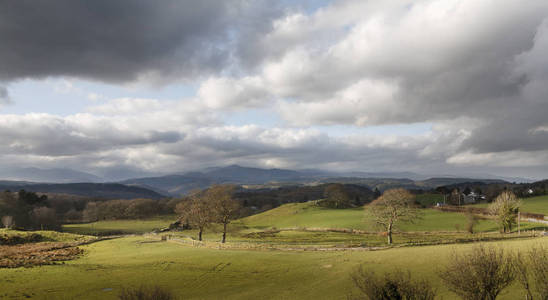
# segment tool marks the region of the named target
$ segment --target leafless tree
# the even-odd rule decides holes
[[[532,300],[534,295],[536,299],[540,299],[544,300],[548,299],[548,252],[542,245],[537,247],[533,247],[524,253],[520,252],[516,253],[515,263],[517,276],[519,281],[525,289],[527,293],[527,299]]]
[[[2,222],[3,226],[7,229],[11,228],[14,224],[14,220],[12,216],[3,216],[2,218]]]
[[[435,296],[435,292],[429,282],[424,280],[413,280],[410,274],[399,271],[392,273],[387,273],[382,276],[377,276],[374,272],[365,270],[362,266],[355,271],[351,275],[354,284],[360,290],[361,296],[357,299],[384,300],[400,299],[409,300],[433,300]]]
[[[83,211],[83,217],[82,217],[85,222],[94,222],[98,221],[99,217],[99,210],[97,202],[88,202],[86,205],[85,209]]]
[[[521,204],[514,193],[510,191],[506,190],[501,193],[489,207],[490,213],[495,216],[501,228],[501,232],[511,232],[512,226],[516,224],[516,220],[518,211]]]
[[[201,193],[195,192],[189,196],[186,200],[177,204],[175,211],[179,214],[182,220],[186,220],[191,227],[198,229],[198,240],[202,241],[202,236],[205,229],[208,226],[214,221],[214,217],[211,204],[205,196]]]
[[[206,192],[206,197],[208,202],[211,203],[212,211],[214,215],[215,222],[222,224],[223,228],[222,243],[225,243],[226,241],[227,226],[233,219],[237,217],[240,205],[232,196],[236,187],[232,185],[212,185]]]
[[[399,222],[413,222],[420,216],[419,211],[416,207],[414,200],[415,197],[409,191],[399,188],[401,189],[393,189],[385,191],[380,197],[372,202],[366,209],[369,209],[373,217],[374,222],[378,225],[386,229],[388,240],[388,244],[392,244],[392,235],[395,225]]]
[[[41,230],[48,229],[54,229],[56,228],[58,224],[55,210],[51,208],[45,207],[38,207],[33,209],[32,213],[33,221]]]
[[[516,276],[514,267],[513,256],[506,253],[503,248],[486,247],[482,245],[473,248],[470,252],[462,254],[454,253],[448,265],[443,270],[439,272],[439,276],[451,291],[457,294],[464,299],[471,300],[494,300],[504,288],[508,286],[514,281]]]

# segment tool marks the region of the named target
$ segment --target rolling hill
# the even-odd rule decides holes
[[[8,181],[2,181],[0,184],[0,191],[7,190],[16,191],[22,189],[29,191],[44,193],[50,193],[67,194],[108,199],[132,199],[139,198],[160,199],[165,197],[164,195],[142,187],[130,186],[114,183],[78,183],[56,184],[26,183],[17,182],[11,183]]]

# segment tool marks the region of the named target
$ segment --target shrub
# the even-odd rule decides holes
[[[501,291],[512,283],[515,278],[513,256],[505,253],[503,249],[498,249],[491,247],[475,246],[470,253],[460,254],[454,253],[449,263],[445,269],[439,272],[439,275],[450,290],[465,299],[474,300],[494,300]]]
[[[169,291],[157,285],[153,286],[145,286],[143,285],[138,288],[126,288],[122,290],[119,296],[119,300],[169,300],[176,299],[174,295]]]
[[[465,213],[466,219],[466,231],[473,234],[475,232],[474,229],[475,225],[477,225],[479,221],[479,220],[478,216],[477,216],[470,211],[468,211]]]
[[[405,300],[432,300],[435,296],[435,292],[429,283],[423,280],[419,281],[411,279],[410,273],[405,273],[398,271],[391,273],[387,273],[383,276],[377,276],[374,272],[365,270],[362,266],[351,275],[353,282],[360,291],[362,295],[357,299],[384,300],[402,299]]]
[[[527,292],[527,299],[548,299],[548,251],[542,247],[534,247],[525,253],[518,252],[515,258],[516,273],[520,282]],[[536,297],[532,297],[534,293]]]

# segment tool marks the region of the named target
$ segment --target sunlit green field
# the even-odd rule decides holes
[[[548,238],[515,238],[517,234],[505,235],[496,233],[497,225],[493,220],[481,220],[475,229],[480,233],[470,234],[465,232],[466,216],[459,213],[450,213],[429,209],[422,209],[422,217],[413,224],[402,224],[394,237],[395,248],[371,251],[385,245],[386,238],[376,232],[383,230],[373,226],[365,208],[339,210],[322,208],[310,202],[286,205],[252,216],[235,221],[229,226],[228,243],[220,250],[220,228],[214,226],[207,228],[204,236],[205,242],[198,247],[192,245],[197,234],[195,230],[165,233],[158,235],[142,235],[115,239],[82,246],[85,252],[81,258],[61,264],[31,268],[0,269],[0,298],[73,299],[115,299],[123,287],[136,287],[142,284],[157,284],[171,290],[184,299],[345,299],[357,293],[350,279],[350,273],[361,264],[380,272],[397,269],[410,271],[413,276],[426,279],[436,286],[439,295],[445,299],[456,299],[455,295],[445,289],[436,273],[447,261],[453,251],[466,251],[478,243],[469,243],[481,239],[506,239],[485,243],[513,249],[526,249],[538,243],[548,247]],[[63,229],[68,232],[94,234],[130,233],[139,234],[166,227],[175,220],[175,216],[143,220],[102,221],[89,224],[66,225]],[[516,285],[503,293],[501,299],[516,299],[524,296],[520,288]],[[361,234],[323,231],[327,228],[352,228],[370,232]],[[160,241],[161,235],[170,235],[170,241]],[[539,226],[524,224],[522,229]]]
[[[538,213],[548,215],[548,195],[544,195],[546,196],[540,196],[528,198],[525,198],[521,199],[522,206],[521,207],[521,211],[533,213]],[[481,203],[483,204],[478,204],[473,206],[484,207],[488,207],[489,204]]]
[[[260,214],[254,215],[241,220],[242,224],[255,228],[266,228],[275,227],[279,228],[296,227],[322,227],[349,228],[372,231],[378,231],[363,208],[345,209],[331,209],[319,207],[310,202],[305,203],[297,203],[287,204]],[[458,213],[444,212],[432,209],[421,209],[422,217],[411,224],[400,224],[399,229],[405,231],[450,231],[463,230],[466,223],[466,217],[462,214]],[[481,220],[477,227],[477,231],[491,231],[496,230],[497,226],[492,220]]]
[[[277,247],[300,245],[308,245],[332,247],[353,247],[384,246],[387,238],[377,233],[385,230],[374,225],[364,208],[346,209],[331,209],[319,207],[312,202],[287,204],[265,212],[235,221],[229,225],[228,241],[238,243],[255,243]],[[394,244],[429,244],[446,243],[503,238],[507,235],[495,236],[498,228],[496,223],[492,220],[480,220],[473,230],[482,234],[467,234],[466,229],[467,217],[460,213],[444,212],[432,209],[422,209],[422,216],[413,223],[398,224],[394,238]],[[93,223],[65,225],[63,229],[68,232],[83,234],[105,235],[112,234],[133,234],[148,233],[155,229],[166,227],[175,220],[175,216],[164,217],[145,220],[132,220],[102,221]],[[218,225],[206,228],[204,235],[204,240],[215,242],[221,239],[221,229]],[[364,230],[369,234],[354,234],[335,232],[318,232],[314,229],[341,228]],[[173,233],[178,236],[197,238],[196,230]],[[531,224],[523,223],[521,229],[525,230],[533,228],[540,229],[538,224]],[[277,229],[273,232],[261,233],[261,232]]]
[[[171,242],[158,242],[142,237],[129,237],[95,243],[84,247],[85,253],[82,258],[60,265],[46,266],[27,269],[0,269],[0,297],[15,299],[30,297],[38,299],[115,299],[122,287],[135,286],[142,284],[157,284],[173,291],[184,299],[345,299],[356,291],[351,282],[349,273],[360,264],[380,272],[397,269],[410,270],[413,276],[427,279],[435,286],[443,299],[455,299],[455,295],[444,289],[435,271],[444,265],[452,251],[469,251],[473,245],[467,244],[398,248],[376,251],[347,251],[339,252],[219,250],[186,246]],[[525,249],[537,244],[548,246],[548,238],[537,238],[488,243],[510,249]],[[501,299],[520,299],[524,294],[517,285],[502,293]]]

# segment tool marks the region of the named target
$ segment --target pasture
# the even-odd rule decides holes
[[[487,244],[510,249],[526,249],[534,245],[548,246],[548,238],[517,237],[516,233],[504,235],[497,233],[497,224],[491,219],[481,219],[476,228],[480,233],[472,234],[464,232],[466,216],[459,213],[443,212],[432,209],[423,209],[421,218],[413,224],[402,224],[394,237],[394,247],[385,248],[385,236],[378,235],[364,208],[338,210],[319,207],[312,202],[289,204],[255,215],[234,221],[229,227],[228,243],[221,246],[219,228],[215,226],[206,229],[203,244],[193,241],[195,230],[157,234],[140,234],[166,227],[175,220],[174,216],[140,220],[101,221],[89,224],[71,224],[63,227],[64,231],[80,234],[100,234],[121,233],[135,235],[78,246],[84,251],[77,259],[31,268],[0,269],[0,298],[69,299],[115,299],[123,287],[137,287],[142,284],[156,284],[172,291],[184,299],[346,299],[357,293],[349,274],[360,265],[380,273],[398,269],[411,272],[414,277],[428,280],[436,287],[439,297],[446,299],[457,299],[442,284],[436,273],[455,251],[469,251],[480,240]],[[523,296],[521,288],[516,284],[502,293],[501,299],[515,299]],[[81,240],[81,235],[49,233],[53,240]],[[364,231],[359,233],[335,232],[327,229],[350,228]],[[167,241],[160,240],[163,235],[171,236]],[[524,228],[532,228],[536,225],[524,224]]]
[[[539,196],[527,198],[521,198],[521,211],[525,212],[534,213],[538,213],[548,215],[548,194],[543,196]],[[480,204],[476,204],[473,206],[482,207],[488,207],[489,204],[485,203]]]
[[[356,291],[351,282],[349,275],[352,270],[361,264],[380,273],[396,269],[409,270],[415,277],[427,279],[437,288],[439,295],[445,299],[454,299],[455,295],[444,289],[435,271],[443,265],[453,251],[466,251],[472,249],[473,244],[464,244],[398,248],[376,251],[278,251],[222,250],[192,247],[172,242],[164,242],[140,236],[105,241],[83,246],[84,254],[81,258],[61,264],[27,269],[0,269],[0,297],[10,298],[63,299],[114,299],[123,287],[154,283],[171,290],[185,299],[345,299]],[[524,249],[539,244],[548,246],[548,238],[537,238],[488,243],[509,249]],[[517,285],[504,292],[500,299],[517,299],[524,295]]]

